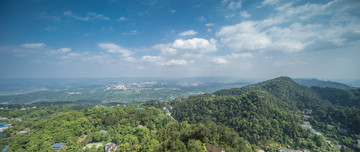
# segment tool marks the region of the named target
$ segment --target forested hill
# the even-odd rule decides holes
[[[180,121],[187,121],[191,123],[195,123],[211,121],[231,127],[252,144],[271,151],[273,147],[289,146],[293,149],[307,149],[313,151],[332,151],[333,149],[329,147],[334,145],[324,143],[325,138],[332,142],[341,144],[350,149],[355,150],[360,150],[360,146],[356,146],[358,138],[360,140],[360,130],[358,126],[360,125],[360,96],[359,89],[346,90],[342,89],[315,87],[310,88],[298,84],[288,77],[281,77],[240,88],[226,89],[217,91],[212,94],[207,94],[190,97],[186,99],[178,100],[171,102],[173,108],[172,113],[174,118]],[[326,135],[315,136],[316,131],[311,131],[305,130],[300,124],[304,121],[310,121],[314,127]],[[299,113],[305,109],[313,112],[307,113],[307,120],[303,118],[303,113]]]
[[[259,90],[266,91],[272,94],[278,98],[279,99],[286,102],[292,106],[295,106],[301,109],[307,107],[311,106],[315,104],[322,104],[323,102],[320,96],[313,91],[312,89],[305,86],[300,85],[295,82],[289,77],[281,77],[273,79],[240,88],[227,89],[221,90],[214,92],[214,94],[219,96],[234,95],[240,95],[250,91]]]
[[[310,88],[316,93],[324,100],[331,102],[332,104],[351,107],[357,106],[360,106],[360,88],[354,89],[347,89],[327,88],[313,86],[313,87]]]
[[[330,104],[334,104],[344,106],[360,106],[360,88],[348,89],[343,89],[324,87],[320,87],[314,86],[310,88],[297,83],[289,77],[280,77],[277,78],[258,83],[240,88],[226,89],[220,90],[213,93],[215,95],[221,96],[232,95],[240,95],[250,91],[259,90],[266,91],[272,94],[277,97],[277,98],[298,109],[309,108],[318,105]]]
[[[346,89],[351,89],[355,88],[342,83],[330,81],[325,81],[314,79],[306,79],[294,78],[293,80],[297,83],[301,85],[302,85],[310,87],[314,86],[318,87],[329,88]]]
[[[328,151],[332,149],[327,145],[323,143],[326,141],[321,137],[313,134],[304,129],[300,125],[302,121],[300,117],[288,110],[282,109],[283,103],[274,96],[264,91],[252,91],[239,95],[215,96],[208,94],[189,98],[185,100],[173,102],[174,109],[172,111],[174,118],[179,121],[187,121],[191,123],[196,123],[213,121],[219,124],[223,124],[234,129],[238,132],[240,136],[254,145],[257,145],[266,150],[274,151],[279,147],[285,147],[286,145],[294,149],[307,149],[313,151]]]

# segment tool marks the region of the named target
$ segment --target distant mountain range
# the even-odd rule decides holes
[[[351,89],[355,87],[353,87],[342,83],[330,81],[325,81],[314,79],[307,79],[297,78],[293,78],[294,81],[299,84],[302,85],[310,87],[315,86],[326,88],[326,87],[330,88],[345,89]]]

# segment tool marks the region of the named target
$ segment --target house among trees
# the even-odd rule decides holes
[[[2,152],[6,152],[8,148],[6,146],[3,150],[2,148]]]
[[[207,152],[225,152],[225,149],[219,146],[218,146],[211,144],[207,144],[206,147]]]
[[[110,142],[110,143],[105,144],[105,148],[104,146],[105,152],[109,152],[114,151],[116,150],[118,146],[115,144]]]
[[[25,128],[24,130],[16,132],[18,133],[16,134],[23,134],[28,132],[29,130],[30,132],[30,128]]]
[[[65,143],[56,143],[58,144],[53,144],[52,146],[53,150],[58,151],[60,151],[63,146],[67,146],[66,145]]]
[[[12,125],[7,123],[1,123],[0,121],[0,133],[3,133],[3,131],[11,127],[12,127]]]
[[[284,148],[281,148],[277,151],[280,152],[311,152],[307,150],[292,150]]]
[[[9,119],[5,117],[1,117],[0,115],[0,120],[7,120]]]
[[[100,130],[100,133],[102,133],[106,134],[107,132],[107,130]]]

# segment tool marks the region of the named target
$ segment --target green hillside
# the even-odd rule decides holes
[[[288,77],[281,77],[240,88],[226,89],[217,91],[212,94],[192,97],[181,101],[177,101],[173,102],[174,110],[173,109],[174,118],[178,120],[185,120],[194,123],[209,121],[213,121],[219,124],[224,124],[229,127],[234,128],[238,133],[252,144],[260,146],[265,149],[277,144],[284,146],[288,145],[294,149],[307,149],[325,151],[331,150],[328,146],[335,146],[328,144],[320,144],[324,141],[316,143],[316,136],[309,132],[304,130],[300,125],[303,121],[301,111],[309,108],[312,112],[310,122],[316,130],[324,133],[326,138],[334,143],[344,145],[351,150],[360,150],[356,145],[357,141],[360,137],[359,127],[360,123],[359,90],[355,89],[350,90],[346,90],[331,88],[310,87],[303,86],[298,84]],[[333,126],[338,129],[328,129],[328,125]],[[338,130],[347,130],[345,133]]]
[[[219,96],[234,95],[240,95],[245,93],[251,91],[257,90],[266,91],[270,93],[279,99],[294,107],[295,106],[300,109],[304,108],[309,107],[315,104],[322,104],[323,102],[319,95],[315,93],[312,89],[304,86],[302,86],[293,81],[290,77],[281,77],[273,79],[240,88],[227,89],[221,90],[214,92],[214,94]]]
[[[330,88],[345,89],[353,89],[353,87],[347,85],[342,83],[330,81],[325,81],[314,79],[306,79],[294,78],[293,80],[297,83],[301,85],[303,85],[309,87],[313,87],[313,86],[326,88]]]
[[[85,106],[83,110],[71,110],[68,112],[60,112],[63,110],[62,106],[54,107],[50,107],[46,106],[28,111],[27,110],[19,111],[16,109],[6,109],[9,112],[17,111],[18,116],[22,118],[22,122],[17,119],[6,120],[13,126],[6,130],[0,137],[0,148],[7,146],[8,152],[43,151],[53,151],[51,145],[57,143],[64,143],[66,144],[61,151],[79,152],[103,152],[105,143],[111,142],[117,145],[117,152],[138,151],[144,152],[161,151],[177,151],[181,152],[192,151],[205,151],[205,145],[210,144],[219,145],[229,152],[248,151],[253,151],[251,145],[237,134],[234,130],[222,125],[217,125],[211,122],[207,123],[189,124],[186,122],[179,123],[159,110],[153,107],[144,107],[140,109],[134,106],[106,107],[95,107],[88,110]],[[100,148],[82,148],[89,143],[100,143]],[[29,132],[22,134],[16,133],[29,127]],[[43,110],[43,115],[35,115],[33,114]],[[22,117],[29,114],[32,117]],[[2,116],[11,116],[3,113]],[[100,132],[105,129],[106,133]],[[57,111],[52,114],[53,110]]]
[[[227,151],[254,151],[259,148],[268,151],[277,151],[281,149],[319,151],[360,151],[356,141],[360,139],[360,109],[359,102],[360,96],[359,89],[344,89],[313,87],[309,88],[298,84],[288,77],[281,77],[240,88],[226,89],[200,95],[181,98],[168,102],[152,100],[142,104],[130,105],[106,106],[94,107],[90,104],[69,104],[65,103],[53,104],[1,105],[0,116],[14,119],[4,120],[13,126],[4,131],[0,138],[0,148],[7,146],[8,151],[51,151],[51,145],[57,143],[67,143],[61,151],[103,151],[105,143],[112,142],[118,146],[117,151],[157,151],[161,152],[172,151],[199,151],[204,152],[209,143],[223,148]],[[101,146],[84,149],[83,147],[90,143]],[[29,127],[29,132],[22,134],[16,133]],[[311,129],[304,127],[304,124],[310,125]],[[167,117],[166,113],[172,115]]]
[[[284,107],[284,103],[269,93],[262,91],[253,91],[238,95],[216,96],[210,95],[206,95],[194,97],[181,101],[177,101],[173,103],[174,108],[173,112],[174,118],[180,121],[187,121],[191,123],[195,123],[213,121],[219,124],[223,124],[234,129],[238,132],[240,136],[249,141],[251,144],[260,146],[268,150],[275,150],[282,146],[288,145],[295,149],[326,150],[330,150],[331,148],[325,144],[320,144],[326,142],[323,140],[317,139],[317,136],[307,131],[300,126],[301,120],[298,116],[292,113]]]

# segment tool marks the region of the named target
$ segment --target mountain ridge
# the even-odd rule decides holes
[[[332,81],[326,81],[315,79],[308,79],[296,78],[291,79],[293,80],[297,83],[301,85],[303,85],[309,87],[317,86],[318,87],[329,88],[346,89],[354,89],[355,87],[350,86],[346,84],[341,83]]]

